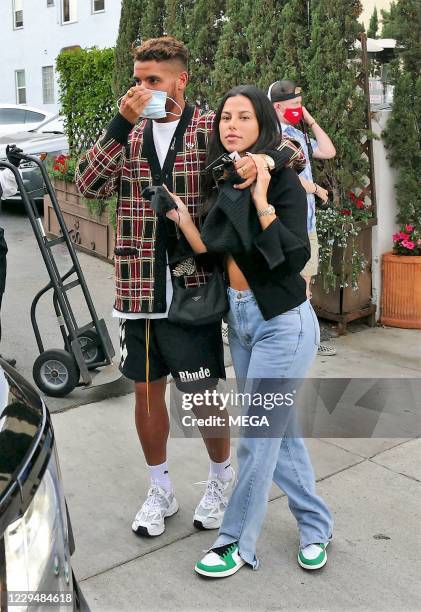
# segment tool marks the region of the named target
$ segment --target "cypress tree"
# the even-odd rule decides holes
[[[361,141],[364,135],[366,104],[364,93],[357,85],[357,74],[360,64],[349,57],[361,28],[357,20],[362,10],[361,0],[313,0],[312,9],[311,41],[307,69],[307,86],[305,102],[311,113],[320,123],[333,140],[337,151],[336,157],[323,163],[318,178],[328,189],[332,190],[334,203],[339,207],[342,195],[353,188],[363,186],[368,167],[366,159],[362,156]]]
[[[244,67],[250,58],[248,45],[248,41],[246,35],[246,27],[250,22],[253,3],[253,0],[227,0],[225,19],[222,28],[215,57],[215,66],[211,77],[210,98],[211,105],[215,107],[219,102],[224,94],[232,87],[236,85],[244,82]]]
[[[132,43],[139,44],[140,40],[140,20],[142,13],[142,5],[145,3],[141,0],[123,0],[122,3],[118,36],[116,44],[112,81],[113,92],[117,97],[123,94],[128,88],[132,80],[133,70],[133,59],[130,51]]]
[[[388,10],[381,9],[381,17],[382,23],[381,38],[395,38],[395,27],[394,23],[397,15],[396,6],[396,2],[391,2],[390,6]]]
[[[397,222],[413,224],[421,228],[421,212],[419,182],[419,178],[421,174],[421,145],[419,120],[421,116],[421,50],[419,44],[421,33],[421,7],[417,0],[398,0],[395,7],[394,26],[394,31],[397,42],[398,59],[394,63],[392,71],[392,82],[395,86],[392,112],[384,134],[385,142],[388,149],[391,163],[398,171],[398,176],[396,184],[396,196],[398,207]]]
[[[215,56],[223,23],[225,0],[195,0],[187,15],[186,32],[189,38],[185,41],[188,45],[190,54],[190,75],[191,79],[187,91],[188,98],[206,107],[212,92],[212,77],[215,65]]]
[[[306,90],[306,75],[308,59],[308,49],[310,42],[310,29],[309,11],[310,3],[306,0],[289,0],[283,3],[282,9],[279,21],[279,43],[275,55],[272,69],[273,73],[268,84],[276,80],[287,79],[294,80]]]
[[[142,40],[163,36],[164,32],[165,1],[166,0],[144,0],[142,10],[140,31]]]
[[[194,3],[194,0],[185,0],[184,2],[180,2],[180,0],[165,0],[164,34],[167,35],[172,36],[182,41],[187,44],[189,37],[187,20],[188,22],[188,16]]]
[[[274,59],[276,52],[280,45],[281,17],[282,6],[286,2],[281,2],[278,0],[261,0],[252,4],[250,23],[246,26],[246,35],[249,51],[249,60],[245,65],[243,71],[243,81],[253,84],[264,89],[274,80]]]
[[[374,10],[370,19],[369,26],[367,32],[367,37],[375,39],[377,37],[379,24],[378,17],[377,7],[375,6]]]

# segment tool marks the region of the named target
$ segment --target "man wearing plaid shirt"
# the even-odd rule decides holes
[[[188,50],[183,44],[170,36],[145,41],[134,53],[134,75],[136,83],[121,100],[120,109],[101,138],[80,160],[76,175],[79,190],[86,198],[106,198],[118,192],[114,315],[120,317],[121,371],[135,382],[135,423],[150,474],[151,485],[145,501],[136,515],[132,528],[138,535],[157,536],[165,531],[164,519],[179,510],[168,472],[166,448],[169,431],[169,421],[165,402],[166,376],[171,373],[178,388],[183,391],[201,391],[215,387],[218,379],[225,378],[220,322],[190,329],[169,322],[167,316],[172,297],[171,273],[184,274],[186,286],[196,287],[207,282],[208,265],[207,256],[196,257],[175,224],[155,214],[141,192],[147,186],[164,184],[185,201],[193,218],[198,222],[201,188],[201,172],[205,165],[207,145],[214,119],[214,112],[205,112],[186,103],[184,93],[188,80]],[[225,437],[211,438],[202,433],[210,458],[210,471],[205,492],[195,511],[193,524],[202,529],[219,529],[235,474],[230,464],[230,443],[228,428]],[[281,151],[262,152],[269,168],[274,169],[294,160],[303,162],[302,151],[292,146]],[[254,182],[257,172],[252,158],[244,157],[236,162],[236,169],[245,181],[238,188],[247,188]],[[228,415],[215,406],[216,413],[223,417]]]

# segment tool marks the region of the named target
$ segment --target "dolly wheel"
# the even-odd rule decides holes
[[[78,384],[80,375],[78,367],[73,357],[66,351],[58,349],[44,351],[36,360],[33,367],[33,377],[38,387],[47,395],[54,397],[63,397],[70,393]]]
[[[98,335],[94,330],[88,330],[82,333],[78,336],[79,344],[80,342],[83,357],[88,369],[94,368],[96,363],[104,361],[105,357]]]

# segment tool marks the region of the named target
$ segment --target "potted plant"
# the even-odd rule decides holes
[[[399,231],[393,235],[394,250],[382,256],[382,295],[380,320],[382,324],[394,327],[421,329],[421,229],[411,224],[404,224]]]
[[[116,197],[106,200],[89,200],[84,198],[79,194],[74,180],[77,158],[69,155],[60,155],[54,159],[48,168],[58,202],[63,214],[75,245],[84,251],[112,260],[114,247]],[[44,216],[47,232],[51,235],[59,235],[58,223],[51,204],[50,198],[46,196],[44,200]]]
[[[342,194],[338,207],[332,203],[317,211],[317,231],[319,242],[319,271],[312,290],[312,302],[319,316],[336,321],[340,333],[345,331],[347,322],[364,317],[370,317],[370,323],[374,323],[374,307],[371,301],[371,228],[375,223],[372,204],[362,191]]]

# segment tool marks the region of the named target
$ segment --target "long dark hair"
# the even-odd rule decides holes
[[[208,165],[226,151],[222,144],[220,139],[219,128],[222,112],[226,102],[229,98],[241,95],[246,97],[250,100],[255,112],[259,127],[259,134],[257,140],[250,149],[250,152],[257,153],[267,149],[275,149],[281,140],[281,127],[277,116],[272,104],[264,92],[252,85],[239,85],[229,90],[224,96],[217,109],[212,132],[208,146],[206,166]],[[215,184],[211,174],[206,174],[203,181],[203,187],[202,192],[203,196],[204,212],[208,210],[216,196]]]

